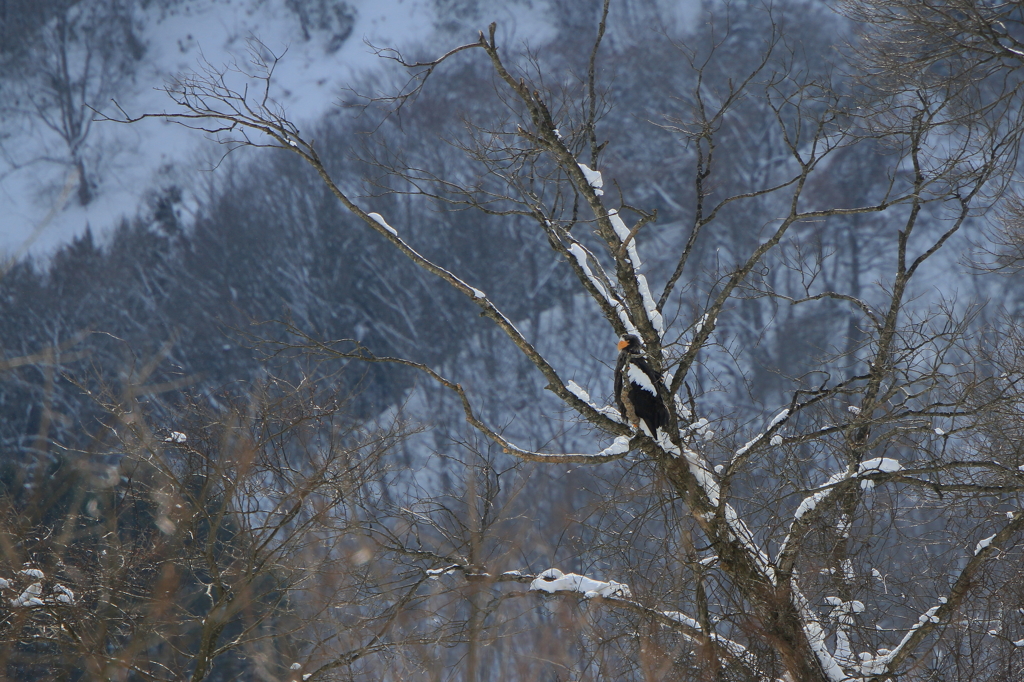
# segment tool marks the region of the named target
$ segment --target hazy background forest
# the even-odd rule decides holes
[[[545,381],[466,297],[408,261],[342,207],[314,171],[288,150],[227,150],[208,140],[199,173],[177,167],[140,191],[145,203],[120,207],[121,221],[89,227],[52,252],[11,247],[0,278],[0,659],[10,679],[301,679],[562,680],[787,679],[785,670],[734,611],[722,605],[718,617],[749,638],[750,663],[719,665],[716,654],[642,613],[620,615],[523,591],[491,594],[467,567],[492,576],[515,570],[531,578],[550,567],[628,584],[637,600],[700,602],[687,580],[701,541],[673,536],[686,512],[650,464],[638,456],[603,465],[547,465],[517,460],[467,425],[460,401],[411,367],[338,358],[315,344],[340,339],[433,368],[472,392],[479,414],[508,438],[535,451],[598,452],[610,441],[544,390]],[[452,60],[409,107],[367,98],[402,89],[407,75],[390,63],[331,93],[338,106],[301,126],[345,191],[402,229],[405,240],[485,293],[554,366],[601,404],[611,404],[616,335],[580,289],[569,266],[525,216],[489,215],[417,196],[387,169],[441,169],[447,178],[474,178],[463,121],[503,117],[488,63]],[[825,2],[790,0],[694,3],[684,8],[653,0],[615,0],[599,55],[597,109],[605,198],[658,212],[639,246],[647,278],[660,285],[671,277],[697,205],[693,172],[699,147],[678,134],[696,84],[723,93],[758,67],[766,46],[778,38],[787,73],[826,78],[850,97],[865,86],[843,60],[863,28]],[[698,440],[733,451],[750,438],[747,428],[790,405],[792,377],[813,385],[852,370],[870,344],[860,312],[838,299],[800,307],[787,301],[821,290],[845,291],[870,305],[884,305],[894,228],[866,212],[796,225],[791,248],[762,263],[732,299],[682,396],[703,417]],[[6,165],[0,184],[17,175],[27,131],[44,130],[44,157],[67,172],[46,194],[68,211],[105,201],[104,127],[127,124],[93,120],[148,81],[144,22],[188,11],[189,0],[0,0],[0,140]],[[994,189],[989,203],[977,209],[907,292],[916,305],[948,309],[963,334],[986,332],[1020,316],[1022,283],[995,245],[1003,214]],[[498,25],[531,72],[572,112],[585,80],[601,16],[600,2],[534,0],[516,6],[520,28]],[[1024,581],[1001,582],[1005,603],[915,662],[907,679],[1012,679],[1024,669]],[[786,145],[771,109],[754,97],[738,100],[716,132],[714,191],[727,195],[770,184],[785,165]],[[892,599],[876,629],[894,633],[918,618],[915,585],[931,572],[922,556],[898,547],[901,535],[934,538],[950,524],[923,502],[917,517],[891,517],[872,506],[863,552],[887,552],[892,573],[857,577]],[[695,275],[662,310],[668,325],[690,325],[722,277],[722,263],[754,249],[777,199],[768,195],[728,206],[694,246]],[[836,151],[805,192],[820,204],[867,205],[890,191],[892,150],[883,139]],[[360,41],[352,27],[370,7],[342,0],[265,0],[301,28],[296,44],[312,41],[323,55]],[[406,57],[426,60],[468,41],[508,8],[492,0],[426,0],[435,19],[431,44],[406,42]],[[785,474],[807,488],[830,459],[811,448]],[[945,217],[926,211],[919,234],[942,234]],[[737,489],[750,491],[765,472],[757,469]],[[1016,576],[1019,557],[1008,553],[1002,568]],[[777,527],[768,504],[758,512],[766,527]],[[87,56],[92,65],[80,73],[66,66]],[[943,555],[955,546],[942,538],[930,550]],[[827,645],[840,659],[840,627]]]

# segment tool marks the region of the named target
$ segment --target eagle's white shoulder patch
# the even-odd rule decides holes
[[[653,395],[657,396],[657,390],[648,376],[640,367],[631,362],[628,364],[627,375],[630,382],[647,391]]]

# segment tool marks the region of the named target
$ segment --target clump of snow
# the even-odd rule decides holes
[[[302,667],[300,663],[296,662],[294,662],[290,667],[291,670],[298,670]]]
[[[941,428],[936,427],[934,430],[934,434],[941,436],[945,435],[946,432]]]
[[[395,236],[399,236],[397,230],[388,224],[385,220],[380,214],[373,212],[366,214],[374,221],[388,232]]]
[[[669,619],[680,623],[688,627],[698,631],[702,630],[699,622],[691,617],[678,611],[664,611],[660,613]]]
[[[655,439],[659,446],[673,457],[678,458],[682,455],[682,451],[671,440],[667,432],[659,427]]]
[[[733,460],[743,456],[753,447],[762,440],[767,432],[776,427],[781,423],[788,419],[790,412],[788,408],[783,410],[773,417],[768,426],[765,432],[760,433],[746,443],[734,453]],[[776,445],[773,438],[770,444]]]
[[[828,652],[825,641],[825,633],[819,622],[811,621],[804,624],[805,635],[823,670],[831,682],[842,682],[848,679],[833,656]]]
[[[474,298],[478,299],[482,299],[485,298],[485,295],[481,290],[471,287],[471,289],[473,293]]]
[[[53,589],[56,602],[69,605],[74,603],[74,592],[70,589],[60,584],[56,584]]]
[[[664,337],[665,331],[663,317],[658,309],[650,290],[645,275],[637,273],[637,278],[638,288],[640,292],[648,318],[658,333],[660,337]],[[631,242],[630,247],[633,246]]]
[[[684,419],[690,420],[693,417],[689,408],[678,394],[674,395],[674,400],[678,414]],[[666,374],[664,381],[666,388],[671,388],[671,374]]]
[[[974,550],[974,556],[978,555],[982,551],[990,546],[994,540],[996,536],[994,533],[993,535],[983,539],[978,542]]]
[[[24,569],[19,571],[19,575],[31,578],[40,579],[40,580],[45,578],[45,574],[41,570],[32,568],[30,569]]]
[[[687,427],[687,430],[696,430],[699,434],[709,423],[707,419],[702,417],[698,420]]]
[[[860,414],[861,410],[858,406],[850,405],[847,408],[848,411],[853,414],[856,415]]]
[[[6,579],[0,578],[0,589],[6,589],[10,587],[10,584]]]
[[[862,462],[859,466],[857,476],[863,476],[881,473],[894,473],[899,471],[903,468],[899,461],[889,458],[875,458]],[[860,481],[860,485],[863,490],[868,491],[874,488],[875,482],[869,479]]]
[[[601,581],[573,573],[563,574],[560,570],[552,568],[543,572],[531,582],[529,590],[534,591],[542,591],[550,593],[563,592],[573,592],[580,593],[587,599],[598,597],[611,598],[628,598],[632,596],[628,585],[614,581]]]
[[[874,458],[861,463],[858,469],[858,476],[880,473],[892,473],[900,471],[903,467],[899,461],[889,458]]]
[[[181,432],[174,431],[170,433],[168,437],[164,439],[164,442],[182,444],[187,442],[187,435]]]
[[[623,454],[629,451],[629,445],[630,439],[625,436],[617,436],[609,446],[600,452],[597,456],[607,456]]]
[[[20,596],[9,601],[13,607],[27,607],[42,606],[43,602],[39,598],[42,592],[42,584],[37,582],[30,585],[24,590]]]
[[[778,433],[772,436],[770,441],[770,445],[775,446],[780,446],[783,442],[783,438]]]
[[[603,189],[603,178],[600,171],[593,170],[583,163],[577,163],[584,176],[591,188],[593,188],[596,195],[601,196],[604,194]]]
[[[862,675],[871,677],[883,674],[887,670],[888,659],[885,655],[881,655],[881,650],[879,650],[879,656],[875,656],[869,652],[863,652],[857,655],[860,660],[859,667]]]

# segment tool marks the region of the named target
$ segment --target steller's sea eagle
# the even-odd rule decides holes
[[[614,399],[622,416],[636,428],[642,422],[650,436],[656,438],[658,427],[667,427],[669,420],[669,414],[660,390],[661,376],[648,363],[638,337],[629,333],[618,342],[619,353],[614,376]]]

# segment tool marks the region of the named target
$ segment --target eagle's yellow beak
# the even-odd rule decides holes
[[[617,347],[620,351],[626,348],[628,344],[628,342],[624,339],[623,339],[618,342]]]

